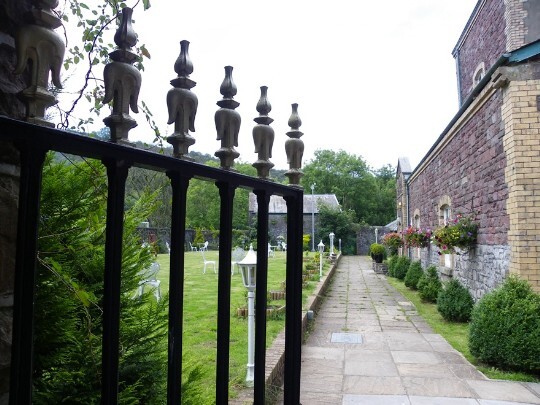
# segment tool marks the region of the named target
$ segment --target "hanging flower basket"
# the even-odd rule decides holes
[[[382,244],[386,246],[389,250],[391,254],[397,254],[398,247],[399,248],[403,246],[403,240],[402,235],[396,232],[391,232],[386,234],[385,234],[382,239]]]
[[[458,214],[455,219],[451,220],[448,224],[443,227],[436,230],[433,236],[433,241],[439,249],[439,255],[444,254],[461,254],[456,249],[468,251],[470,249],[476,244],[478,229],[478,224],[475,218]]]
[[[432,235],[432,231],[429,229],[425,229],[415,228],[410,226],[402,232],[405,243],[406,244],[411,247],[423,248],[429,246]]]

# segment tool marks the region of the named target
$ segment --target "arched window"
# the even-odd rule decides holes
[[[413,221],[413,223],[412,225],[416,228],[420,228],[420,217],[419,210],[415,210]]]
[[[449,196],[443,196],[439,201],[439,225],[442,226],[447,225],[451,218],[451,200]],[[441,256],[441,262],[440,264],[447,268],[454,269],[454,259],[453,254],[445,254]]]
[[[473,88],[480,83],[480,82],[485,75],[485,69],[484,62],[481,62],[477,67],[474,72],[473,77],[473,81],[472,86]]]
[[[451,216],[451,209],[449,205],[445,204],[440,207],[440,221],[441,225],[445,225],[448,224],[449,221]]]

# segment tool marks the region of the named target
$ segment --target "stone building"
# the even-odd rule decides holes
[[[319,209],[322,204],[335,209],[340,208],[339,203],[335,194],[304,194],[303,209],[303,233],[307,235],[312,235],[312,227],[314,227],[316,236],[318,233],[318,227]],[[279,196],[272,195],[270,199],[269,210],[269,218],[270,216],[269,227],[270,240],[272,244],[277,241],[279,236],[286,237],[286,224],[287,206],[285,200]],[[257,208],[257,200],[255,194],[250,193],[249,198],[249,219],[251,224],[256,220]]]
[[[540,23],[540,0],[479,0],[452,53],[456,63],[460,109],[413,171],[406,158],[399,160],[397,170],[397,195],[396,208],[401,230],[408,225],[437,228],[459,213],[476,216],[480,224],[476,247],[463,254],[439,255],[436,247],[408,249],[411,257],[421,259],[423,265],[436,264],[442,275],[456,278],[469,287],[476,299],[495,287],[510,273],[515,273],[530,283],[536,291],[540,291]]]

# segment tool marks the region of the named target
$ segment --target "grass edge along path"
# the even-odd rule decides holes
[[[470,352],[468,344],[468,338],[469,324],[449,322],[443,319],[439,313],[436,304],[424,302],[421,299],[418,292],[410,289],[401,281],[386,275],[387,282],[407,299],[413,303],[418,313],[429,325],[433,329],[435,333],[440,334],[453,348],[459,352],[472,364],[480,371],[490,379],[529,382],[540,382],[540,379],[536,376],[520,372],[502,370],[480,363]]]

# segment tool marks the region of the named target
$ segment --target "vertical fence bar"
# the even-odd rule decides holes
[[[185,238],[185,228],[187,191],[189,184],[190,178],[177,172],[166,172],[171,181],[172,193],[171,238],[169,304],[168,365],[167,400],[169,405],[182,403],[181,381],[182,377],[182,353],[183,345],[182,341],[183,325],[184,268],[185,258],[184,254]]]
[[[301,350],[302,336],[302,238],[303,216],[303,196],[301,192],[296,197],[284,197],[287,204],[287,232],[286,297],[285,361],[284,372],[284,405],[296,405],[300,403]]]
[[[230,303],[231,281],[232,237],[233,201],[236,187],[225,181],[218,181],[216,184],[219,190],[221,203],[220,208],[219,264],[218,267],[218,306],[217,329],[216,386],[216,404],[228,404],[229,378],[229,356],[230,334]]]
[[[108,185],[107,211],[104,284],[103,311],[102,372],[102,391],[101,404],[113,405],[118,403],[119,337],[120,309],[120,292],[122,257],[123,221],[124,211],[125,184],[130,164],[125,161],[119,161],[112,159],[102,160],[107,169]]]
[[[14,294],[12,343],[10,389],[9,404],[14,405],[32,404],[33,343],[34,327],[34,300],[36,271],[37,243],[39,220],[42,169],[46,150],[30,148],[26,149],[21,148],[21,167],[17,232],[17,241]]]
[[[257,217],[257,265],[256,308],[255,317],[256,321],[255,336],[255,355],[254,378],[254,405],[265,405],[265,376],[266,354],[266,312],[267,290],[268,264],[268,219],[270,195],[264,190],[253,190],[257,197],[258,210]]]

